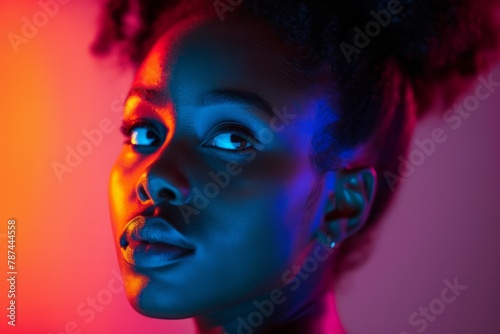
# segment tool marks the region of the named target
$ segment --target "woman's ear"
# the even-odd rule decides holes
[[[327,192],[326,202],[323,207],[322,218],[322,223],[318,237],[322,242],[327,244],[331,247],[351,236],[361,229],[365,223],[369,214],[375,197],[377,180],[377,174],[373,168],[362,168],[360,169],[344,169],[336,172],[335,178],[335,182],[326,182]]]

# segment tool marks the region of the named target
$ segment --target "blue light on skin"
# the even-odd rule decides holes
[[[331,271],[335,256],[330,256],[302,281],[300,288],[292,292],[282,278],[293,266],[299,265],[318,248],[317,231],[337,230],[336,241],[343,239],[346,226],[326,226],[325,217],[332,209],[332,192],[338,192],[336,198],[350,204],[349,217],[340,215],[339,222],[361,225],[371,203],[373,187],[349,187],[350,195],[343,196],[342,180],[354,177],[361,182],[373,183],[369,173],[335,174],[337,182],[328,182],[318,176],[309,159],[317,115],[318,94],[298,86],[289,78],[294,75],[293,69],[282,61],[289,51],[270,27],[234,17],[223,22],[215,18],[191,18],[178,23],[160,38],[138,70],[124,112],[126,141],[113,168],[110,179],[110,200],[112,224],[119,262],[129,301],[138,312],[147,316],[166,319],[195,318],[199,333],[238,333],[238,318],[246,319],[255,309],[255,301],[266,300],[275,288],[286,292],[286,299],[253,333],[285,331],[289,333],[341,333],[334,306]],[[120,236],[127,222],[139,214],[161,216],[176,228],[194,249],[193,255],[166,267],[144,269],[129,265],[120,254]],[[189,205],[194,191],[213,181],[209,174],[224,171],[228,162],[237,162],[242,169],[205,207],[186,224],[179,209],[179,205]],[[257,134],[270,127],[275,117],[271,109],[281,110],[286,107],[288,114],[296,116],[286,125],[273,132],[272,140],[262,140]],[[167,192],[174,197],[161,196]]]

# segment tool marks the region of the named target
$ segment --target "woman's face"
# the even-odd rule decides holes
[[[191,317],[241,305],[284,285],[283,274],[295,264],[299,264],[309,251],[319,222],[316,213],[319,209],[313,189],[317,188],[317,178],[309,159],[310,145],[314,128],[317,99],[294,84],[292,68],[287,63],[287,50],[267,26],[241,20],[225,21],[202,19],[184,21],[167,31],[155,45],[139,69],[124,110],[124,118],[126,141],[112,170],[110,181],[110,197],[114,239],[128,297],[132,305],[141,313],[152,317],[175,318]]]

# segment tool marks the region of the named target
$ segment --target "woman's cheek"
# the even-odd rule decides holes
[[[133,184],[133,180],[130,173],[124,171],[120,165],[115,165],[112,169],[109,181],[109,200],[112,226],[116,235],[117,230],[123,227],[126,222],[127,218],[129,218],[129,214],[134,208],[136,204],[135,201],[135,184]]]

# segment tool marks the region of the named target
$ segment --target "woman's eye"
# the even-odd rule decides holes
[[[252,147],[252,144],[248,140],[237,134],[231,133],[221,133],[212,138],[206,145],[211,147],[215,147],[220,148],[226,150],[236,151],[241,150]]]
[[[151,146],[155,146],[159,145],[160,141],[160,137],[156,131],[147,126],[135,126],[128,131],[129,141],[130,145],[141,147]]]

